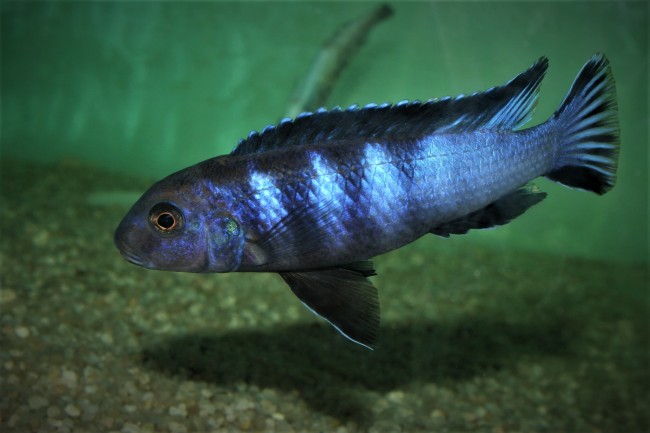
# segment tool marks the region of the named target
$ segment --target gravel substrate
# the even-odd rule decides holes
[[[112,232],[128,207],[121,191],[143,191],[151,182],[96,170],[71,161],[52,166],[30,165],[4,160],[1,167],[0,428],[2,432],[352,432],[595,432],[638,433],[648,431],[650,401],[647,266],[616,264],[475,247],[431,237],[375,260],[383,315],[379,349],[370,352],[346,340],[307,311],[276,274],[189,275],[143,270],[123,261],[112,243]]]

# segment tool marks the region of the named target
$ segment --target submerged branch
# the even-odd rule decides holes
[[[360,18],[343,24],[323,46],[313,61],[307,74],[294,91],[290,99],[286,113],[286,117],[294,118],[302,112],[315,110],[324,105],[335,83],[338,79],[342,71],[364,42],[371,29],[377,24],[393,15],[393,9],[388,4],[381,4]]]

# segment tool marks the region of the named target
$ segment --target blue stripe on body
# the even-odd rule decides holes
[[[264,213],[266,216],[265,220],[271,223],[278,221],[287,215],[287,211],[282,203],[282,192],[275,184],[275,179],[273,175],[257,171],[253,171],[250,175],[248,181],[249,187],[252,193],[252,197],[256,200],[259,206],[258,210]],[[267,229],[271,227],[264,227]]]
[[[267,173],[256,169],[255,164],[249,163],[247,168],[249,173],[245,180],[239,184],[237,188],[228,189],[222,193],[228,194],[228,198],[241,221],[246,225],[253,238],[268,232],[276,223],[286,216],[288,212],[285,208],[282,201],[282,191],[277,187],[274,173]]]
[[[309,151],[307,155],[310,165],[312,176],[309,182],[309,189],[307,196],[310,204],[316,206],[320,204],[327,204],[332,206],[340,211],[339,218],[349,205],[349,198],[344,188],[340,185],[343,179],[337,172],[335,168],[317,151]],[[345,228],[342,223],[339,227],[335,227],[336,232],[331,232],[333,228],[329,228],[330,232],[329,241],[330,241],[329,248],[341,248],[346,246],[346,235]]]
[[[366,216],[376,225],[376,229],[383,234],[388,231],[395,231],[395,222],[403,217],[408,209],[408,196],[411,180],[406,178],[399,165],[400,161],[395,161],[385,145],[377,143],[366,143],[363,150],[364,158],[364,183],[363,187],[370,203],[369,211]]]

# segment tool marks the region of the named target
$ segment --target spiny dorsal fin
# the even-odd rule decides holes
[[[344,110],[338,107],[331,110],[320,109],[313,113],[304,113],[293,119],[284,119],[276,126],[267,126],[262,133],[253,132],[233,150],[232,155],[239,155],[263,152],[283,147],[349,141],[394,139],[398,140],[415,139],[434,133],[454,133],[485,129],[513,130],[520,127],[529,120],[536,102],[539,86],[548,66],[548,60],[543,56],[526,71],[517,76],[504,85],[471,95],[425,101],[403,101],[393,105],[387,103],[379,105],[370,104],[360,108],[354,105]]]

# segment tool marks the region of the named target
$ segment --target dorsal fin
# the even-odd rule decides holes
[[[504,85],[471,95],[425,101],[403,101],[393,105],[387,103],[379,105],[369,104],[360,108],[354,105],[344,110],[339,107],[329,110],[320,109],[313,113],[302,113],[293,120],[284,118],[277,126],[267,126],[262,133],[253,132],[233,150],[232,155],[239,155],[263,152],[283,147],[346,141],[395,139],[415,139],[434,133],[451,133],[472,131],[477,129],[512,130],[520,127],[529,120],[536,102],[539,86],[548,66],[548,60],[543,56],[526,71],[517,76]]]

